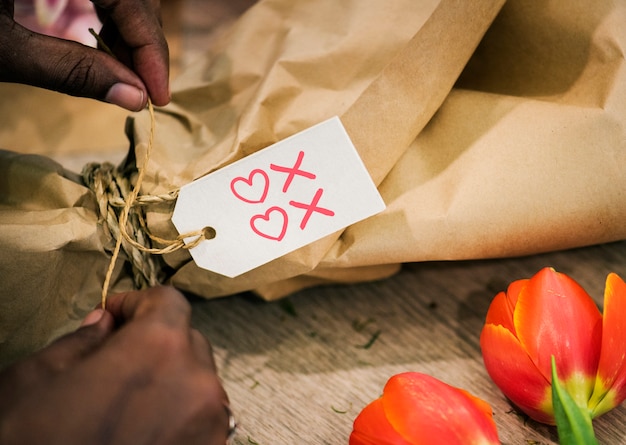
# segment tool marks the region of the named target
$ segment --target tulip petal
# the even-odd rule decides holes
[[[517,302],[518,297],[522,290],[527,284],[529,280],[527,279],[522,279],[511,282],[506,291],[508,301],[512,312],[514,312]]]
[[[419,445],[443,444],[450,445],[491,444],[500,444],[491,412],[485,413],[485,403],[476,404],[474,397],[468,397],[466,392],[446,384],[428,375],[412,372],[408,372],[392,377],[385,386],[382,401],[387,418],[395,430],[412,444]]]
[[[406,440],[394,430],[387,418],[383,408],[382,399],[379,398],[368,405],[364,408],[354,421],[353,430],[349,439],[349,445],[415,445]]]
[[[612,273],[607,276],[605,291],[601,351],[595,388],[589,404],[593,417],[600,415],[620,404],[626,399],[626,283],[617,275]]]
[[[459,391],[464,394],[464,395],[475,407],[482,415],[489,419],[493,420],[493,411],[490,405],[484,400],[477,397],[465,390],[460,388],[455,388]],[[494,429],[495,427],[495,421],[494,423]]]
[[[486,318],[486,324],[502,325],[515,334],[514,320],[513,318],[518,296],[522,288],[524,287],[528,280],[524,279],[512,282],[505,293],[501,292],[495,296],[490,305]]]
[[[513,307],[509,304],[509,300],[504,292],[500,292],[495,296],[490,305],[486,317],[485,324],[501,325],[510,331],[515,335],[515,329],[513,319]]]
[[[594,302],[581,286],[569,277],[550,268],[544,268],[529,280],[520,293],[515,310],[514,320],[517,337],[522,345],[545,378],[549,381],[551,373],[551,355],[555,356],[558,372],[565,382],[574,375],[587,377],[588,385],[580,391],[585,393],[578,396],[572,394],[575,399],[587,401],[590,396],[597,369],[601,340],[601,323],[602,317]],[[575,381],[581,382],[578,376]]]
[[[484,362],[487,371],[493,381],[509,399],[525,413],[539,422],[553,424],[554,420],[551,399],[551,390],[550,383],[539,371],[528,355],[522,348],[519,342],[509,330],[502,326],[489,324],[484,326],[480,339],[480,343]]]

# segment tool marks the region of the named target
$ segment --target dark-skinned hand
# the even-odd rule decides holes
[[[147,290],[116,295],[109,298],[106,311],[96,310],[87,316],[80,329],[61,338],[34,355],[11,366],[0,373],[0,442],[4,445],[46,444],[187,445],[225,445],[229,427],[228,400],[218,377],[209,343],[199,332],[190,327],[190,306],[181,294],[172,288],[160,287]]]
[[[168,49],[161,25],[159,0],[92,0],[103,25],[100,35],[106,46],[112,50],[114,57],[101,50],[70,41],[35,33],[15,22],[13,0],[0,0],[0,82],[13,82],[31,85],[72,95],[97,99],[115,104],[132,111],[138,111],[147,105],[148,96],[156,106],[166,105],[170,101],[169,82],[169,60]]]

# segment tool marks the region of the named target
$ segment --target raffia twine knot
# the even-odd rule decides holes
[[[116,262],[122,250],[132,267],[135,287],[139,289],[157,285],[163,281],[163,263],[156,259],[155,254],[163,255],[182,249],[191,249],[203,241],[214,237],[214,231],[208,227],[179,235],[173,239],[165,239],[151,234],[147,226],[144,206],[160,203],[174,203],[178,196],[178,189],[162,195],[140,195],[141,186],[152,150],[155,124],[154,110],[151,101],[147,100],[151,124],[147,149],[142,165],[135,168],[122,169],[109,163],[90,163],[85,166],[82,173],[83,181],[95,194],[100,212],[100,221],[102,225],[115,242],[115,246],[111,252],[111,258],[102,289],[102,307],[106,308],[106,300],[110,282]],[[132,185],[130,177],[137,172],[134,186]],[[162,247],[152,246],[153,242]]]
[[[157,257],[147,251],[153,248],[150,236],[146,233],[145,214],[145,206],[136,205],[131,208],[125,226],[126,232],[139,244],[146,248],[142,249],[127,240],[122,234],[120,227],[120,219],[126,202],[129,198],[133,188],[130,179],[120,169],[109,163],[89,163],[83,168],[82,177],[86,186],[94,192],[100,215],[100,223],[108,237],[113,240],[112,244],[106,247],[109,254],[113,254],[113,246],[117,240],[121,238],[121,245],[124,257],[131,265],[134,284],[137,289],[158,285],[162,281],[161,264]],[[142,203],[138,199],[137,204]],[[152,202],[157,202],[153,198]]]
[[[163,283],[165,277],[163,260],[158,256],[182,249],[191,249],[204,240],[213,237],[211,231],[201,230],[179,235],[174,239],[163,239],[150,233],[146,220],[146,208],[152,205],[174,205],[178,196],[178,189],[168,193],[156,195],[139,195],[130,178],[133,175],[110,163],[90,163],[84,166],[82,173],[83,182],[95,195],[100,215],[100,222],[105,232],[115,243],[119,242],[126,260],[131,264],[135,286],[138,290]],[[114,248],[106,248],[112,255],[112,263],[115,259]],[[125,211],[127,212],[126,223],[121,226]],[[185,243],[190,237],[193,241]]]

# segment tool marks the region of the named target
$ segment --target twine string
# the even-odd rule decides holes
[[[174,202],[178,195],[178,190],[162,195],[139,195],[152,150],[156,123],[153,105],[149,97],[147,102],[150,118],[150,127],[148,145],[142,165],[137,167],[138,171],[137,181],[126,198],[120,186],[124,181],[117,181],[117,190],[121,196],[104,192],[106,187],[110,193],[112,187],[103,185],[103,179],[107,179],[109,185],[114,182],[113,169],[108,166],[100,166],[90,163],[83,171],[84,180],[96,194],[101,215],[106,221],[109,231],[116,241],[102,287],[101,306],[105,309],[107,295],[117,259],[123,246],[135,270],[135,286],[139,288],[155,285],[159,283],[155,261],[150,255],[167,254],[182,249],[192,249],[204,240],[213,238],[216,234],[210,227],[180,235],[172,240],[164,239],[151,234],[147,227],[144,216],[139,212],[130,212],[137,206],[144,206],[164,202]],[[88,30],[97,41],[98,47],[114,58],[117,58],[101,37],[92,27]],[[113,207],[123,207],[117,221]],[[159,248],[151,247],[149,239],[163,246]],[[130,236],[127,225],[130,226],[137,239]],[[184,239],[193,238],[186,245]],[[99,170],[105,170],[98,173],[94,173]]]
[[[106,300],[117,260],[123,250],[132,266],[135,286],[139,288],[154,286],[161,282],[159,262],[152,256],[167,254],[183,249],[192,249],[204,240],[213,238],[215,234],[212,230],[205,228],[182,234],[173,239],[166,239],[152,234],[148,228],[143,208],[154,205],[175,203],[179,190],[174,190],[168,193],[157,195],[141,195],[140,190],[151,154],[154,141],[155,121],[153,104],[148,99],[148,109],[150,117],[150,129],[146,152],[143,162],[136,167],[138,172],[134,186],[130,186],[130,180],[122,173],[110,164],[88,164],[83,170],[83,178],[86,185],[95,192],[102,221],[116,242],[112,251],[102,288],[101,301],[102,308],[106,308]],[[153,247],[153,242],[161,247]]]

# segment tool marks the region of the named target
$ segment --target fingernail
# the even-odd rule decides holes
[[[119,106],[132,111],[139,111],[143,108],[144,98],[144,94],[142,90],[134,86],[121,83],[115,83],[109,90],[105,97],[105,101]]]
[[[101,317],[102,318],[105,311],[102,309],[96,309],[87,314],[87,315],[83,320],[81,324],[81,327],[87,326],[95,324],[100,321]]]

